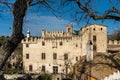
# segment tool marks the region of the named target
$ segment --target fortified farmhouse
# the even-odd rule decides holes
[[[27,73],[42,73],[44,72],[57,74],[55,73],[63,73],[70,72],[70,67],[74,65],[77,61],[81,59],[82,56],[87,55],[88,60],[91,59],[93,59],[93,54],[98,54],[99,52],[104,53],[106,53],[107,49],[107,27],[102,25],[94,24],[91,25],[86,26],[82,28],[81,27],[80,34],[78,35],[74,35],[73,32],[73,26],[71,25],[67,25],[66,28],[66,32],[60,31],[62,32],[49,32],[45,30],[42,30],[42,36],[39,38],[30,36],[30,31],[27,32],[27,36],[26,38],[22,40],[23,48],[23,62],[24,72]]]

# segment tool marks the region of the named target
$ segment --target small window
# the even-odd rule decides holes
[[[32,65],[29,65],[29,71],[33,71],[33,69]]]
[[[95,28],[92,29],[95,31]]]
[[[77,47],[78,47],[77,43],[76,46]]]
[[[42,53],[41,55],[41,59],[43,59],[44,61],[45,57],[45,53]]]
[[[44,65],[42,65],[42,71],[45,72],[45,70],[46,70]]]
[[[57,74],[58,72],[58,66],[53,66],[53,74]]]
[[[94,44],[93,49],[93,51],[96,51],[96,46]]]
[[[68,32],[70,32],[70,28],[68,28]]]
[[[76,57],[76,61],[78,61],[78,57]]]
[[[103,28],[100,29],[103,30]]]
[[[60,80],[58,77],[57,80]]]
[[[68,60],[68,54],[64,54],[64,60]]]
[[[56,60],[57,58],[57,54],[55,53],[53,53],[53,60]]]
[[[29,47],[29,44],[26,44],[26,47]]]
[[[27,52],[26,57],[26,59],[29,59],[29,54]]]
[[[62,42],[59,43],[61,47],[63,44]]]
[[[93,42],[96,42],[96,35],[93,35]]]
[[[42,42],[42,46],[45,46],[45,42],[43,40]]]

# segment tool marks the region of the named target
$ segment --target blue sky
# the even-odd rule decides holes
[[[41,30],[44,29],[50,31],[63,31],[61,30],[65,31],[65,28],[67,24],[73,24],[73,29],[77,29],[78,30],[82,27],[86,25],[86,21],[80,21],[79,24],[73,21],[72,20],[72,19],[74,16],[71,17],[71,14],[74,13],[74,9],[73,11],[72,8],[77,8],[75,4],[74,7],[72,7],[70,11],[69,10],[69,4],[68,7],[64,8],[63,11],[63,12],[68,11],[64,14],[63,15],[62,13],[62,17],[58,17],[61,16],[61,15],[57,16],[57,17],[53,15],[54,14],[43,6],[37,6],[29,8],[27,12],[24,20],[23,29],[23,33],[26,34],[26,31],[29,29],[31,31],[31,35],[38,36],[42,35],[41,34]],[[0,32],[0,36],[10,36],[12,31],[13,17],[12,13],[10,12],[3,12],[1,13],[0,14],[0,28],[1,26]],[[108,26],[108,32],[110,35],[113,31],[118,29],[119,27],[120,29],[120,22],[116,22],[112,20],[107,20],[103,22],[99,20],[97,21],[95,21],[91,19],[90,24],[94,24],[94,23],[98,24],[102,24],[103,25]],[[96,7],[98,11],[99,10],[103,12],[105,11],[105,9],[109,8],[110,5],[105,0],[104,4],[103,2],[98,2],[100,3],[94,2],[94,3],[93,7],[97,5],[102,5],[102,7]],[[56,6],[55,4],[54,6]],[[79,17],[78,15],[77,17]],[[106,5],[107,4],[109,5]],[[41,8],[38,8],[39,7]]]

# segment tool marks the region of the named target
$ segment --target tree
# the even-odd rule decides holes
[[[56,2],[53,0],[15,0],[14,4],[13,5],[13,16],[14,14],[13,29],[12,34],[9,39],[5,42],[4,43],[0,48],[0,70],[2,70],[3,66],[4,66],[6,61],[11,54],[15,49],[17,47],[18,43],[22,42],[21,41],[24,37],[22,32],[23,26],[23,21],[26,11],[29,6],[33,6],[38,4],[42,4],[44,5],[52,11],[55,16],[57,14],[54,14],[55,9],[52,9],[56,7],[51,7],[51,5],[47,3],[52,2]],[[61,6],[66,7],[66,5],[72,2],[72,4],[76,4],[79,7],[80,11],[78,12],[77,10],[73,12],[76,14],[74,15],[79,14],[80,14],[80,17],[77,17],[78,21],[83,17],[89,21],[89,19],[93,18],[95,20],[111,20],[120,21],[120,12],[119,7],[116,7],[115,5],[111,5],[111,7],[105,11],[102,15],[99,15],[99,13],[95,11],[91,5],[92,5],[93,0],[60,0]],[[10,4],[12,3],[3,2],[7,0],[0,0],[0,3],[3,4],[4,4],[9,7],[9,3]],[[113,0],[107,0],[112,4],[112,2],[116,2]],[[115,0],[119,3],[120,2],[119,0]],[[89,18],[86,18],[86,16],[89,16]],[[61,7],[60,11],[62,9]],[[56,12],[59,13],[59,11]]]
[[[12,34],[8,41],[4,42],[3,44],[0,48],[0,70],[2,70],[4,65],[5,65],[5,63],[8,58],[15,49],[17,47],[18,43],[22,42],[21,41],[24,37],[22,33],[23,18],[24,18],[26,10],[27,10],[27,8],[31,2],[31,0],[16,0],[14,4],[13,5],[13,16],[14,14],[13,29]],[[6,4],[8,3],[2,2],[0,3]]]
[[[120,29],[116,30],[114,30],[112,34],[108,36],[108,39],[111,40],[120,40]]]
[[[88,8],[88,7],[91,7],[89,6],[91,4],[92,0],[85,0],[85,4],[87,5],[85,6],[81,3],[81,0],[75,0],[77,5],[78,5],[79,8],[85,12],[86,12],[88,16],[89,16],[95,20],[101,20],[101,19],[112,19],[112,20],[120,21],[120,17],[119,14],[120,14],[120,10],[118,9],[118,7],[116,8],[116,6],[113,5],[110,7],[111,8],[105,11],[105,13],[100,16],[99,16],[99,13],[96,13],[95,9],[93,13],[92,8]],[[110,1],[111,5],[113,2],[111,2],[112,0],[107,0]],[[117,0],[118,1],[118,3],[120,2],[119,0]],[[88,7],[87,6],[88,6]]]

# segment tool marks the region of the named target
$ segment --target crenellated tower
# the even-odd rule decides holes
[[[69,33],[73,33],[73,28],[72,24],[68,25],[66,27],[66,32]]]

